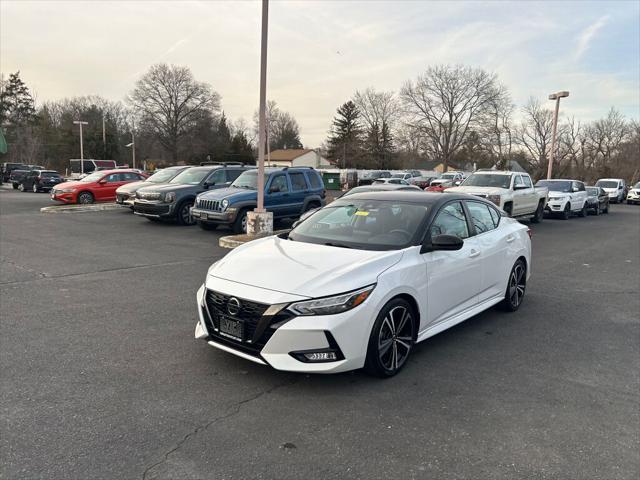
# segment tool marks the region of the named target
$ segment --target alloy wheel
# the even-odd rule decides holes
[[[38,188],[36,183],[35,183],[32,185],[32,189],[33,193],[38,193]]]
[[[89,204],[93,203],[93,197],[90,193],[84,192],[79,195],[78,199],[78,203],[83,204]]]
[[[181,208],[179,213],[181,222],[184,225],[191,225],[195,222],[194,221],[191,215],[190,210],[193,205],[187,203]]]
[[[381,364],[388,370],[393,372],[402,367],[408,357],[412,347],[413,335],[413,320],[410,311],[403,306],[398,306],[389,310],[382,323],[378,337],[378,353]]]
[[[513,269],[509,281],[509,300],[511,307],[515,309],[518,308],[524,296],[526,287],[525,272],[525,268],[521,263],[517,263]]]
[[[23,184],[19,184],[18,186],[18,190],[22,192],[24,192],[24,186]]]

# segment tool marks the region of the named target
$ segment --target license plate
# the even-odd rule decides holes
[[[224,335],[232,338],[236,340],[243,341],[243,323],[240,319],[235,319],[224,316],[220,317],[220,333]]]

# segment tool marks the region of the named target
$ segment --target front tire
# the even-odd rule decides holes
[[[543,220],[544,214],[544,206],[543,202],[540,202],[536,211],[534,215],[531,220],[532,223],[539,223]]]
[[[17,188],[18,188],[19,191],[24,192],[25,192],[25,188],[23,183],[20,183]]]
[[[18,184],[14,183],[12,183],[12,188],[15,189],[13,190],[18,189]]]
[[[38,193],[39,191],[38,187],[36,183],[33,183],[32,188],[32,192],[34,193]]]
[[[563,220],[567,220],[570,218],[571,212],[571,206],[568,202],[564,210],[561,215],[561,219]]]
[[[178,205],[176,212],[176,220],[179,225],[187,226],[194,225],[195,221],[191,215],[190,210],[193,205],[193,202],[185,201]]]
[[[579,216],[584,218],[585,217],[586,217],[588,212],[587,211],[587,207],[586,202],[585,202],[580,212],[579,211]]]
[[[412,306],[405,300],[401,298],[396,298],[387,303],[379,313],[373,326],[368,345],[365,369],[370,374],[383,378],[388,378],[394,376],[404,367],[412,349],[414,342],[417,319]]]
[[[242,209],[238,214],[232,226],[232,229],[235,234],[242,234],[247,232],[247,217],[248,209]]]
[[[594,215],[599,216],[601,212],[600,211],[600,207],[599,203],[597,204],[596,205],[594,211]]]
[[[500,304],[500,306],[503,310],[513,312],[518,310],[523,301],[526,289],[526,264],[522,259],[518,259],[512,268],[509,277],[504,299]]]
[[[79,204],[90,204],[94,203],[94,195],[89,192],[82,192],[78,195],[77,202]]]

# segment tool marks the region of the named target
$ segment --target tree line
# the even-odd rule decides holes
[[[79,120],[87,122],[83,129],[84,158],[116,160],[119,165],[130,164],[132,157],[130,144],[135,142],[137,166],[145,162],[153,166],[209,161],[254,163],[256,155],[257,115],[251,128],[244,119],[230,120],[222,109],[220,96],[209,84],[197,81],[189,68],[159,63],[151,67],[137,82],[124,101],[112,101],[96,95],[69,98],[38,103],[18,72],[12,73],[0,83],[0,125],[9,147],[7,153],[0,156],[1,161],[42,165],[62,171],[69,166],[68,159],[80,157],[79,127],[72,122]],[[275,101],[269,101],[269,143],[272,150],[283,148],[301,148],[299,125],[291,114],[280,109]]]
[[[551,156],[552,109],[533,97],[522,107],[515,106],[508,89],[495,75],[482,69],[459,65],[435,65],[428,68],[414,79],[406,81],[398,92],[376,90],[371,87],[357,91],[338,108],[321,151],[340,167],[380,169],[418,167],[439,161],[447,168],[506,168],[515,160],[537,178],[544,176]],[[141,76],[125,99],[116,102],[97,96],[87,96],[37,103],[18,71],[0,83],[0,123],[10,148],[1,160],[40,164],[63,170],[68,166],[68,159],[79,157],[79,131],[73,120],[85,120],[84,139],[84,158],[113,159],[119,164],[130,164],[131,150],[128,146],[135,136],[136,159],[154,164],[193,163],[209,160],[255,162],[258,136],[257,111],[250,126],[244,119],[230,120],[223,110],[221,96],[208,83],[197,81],[188,67],[157,63]],[[592,180],[597,177],[614,175],[636,180],[639,175],[640,125],[637,119],[627,119],[613,107],[603,119],[587,122],[562,116],[559,122],[555,176],[571,176]],[[267,105],[269,145],[271,150],[282,148],[302,148],[299,125],[293,115],[280,109],[274,100]]]
[[[327,157],[342,167],[383,169],[396,168],[410,168],[440,161],[447,168],[509,168],[515,160],[536,178],[542,178],[546,172],[551,154],[553,111],[532,96],[518,111],[506,86],[500,83],[496,75],[481,69],[458,65],[439,65],[430,67],[415,79],[406,81],[398,93],[370,88],[356,91],[351,98],[338,107],[324,147]],[[626,119],[613,107],[603,119],[585,123],[573,117],[559,119],[556,161],[554,165],[554,177],[569,176],[592,181],[598,177],[619,176],[635,181],[640,177],[640,125],[637,119]]]

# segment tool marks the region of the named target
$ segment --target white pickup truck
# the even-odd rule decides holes
[[[447,189],[445,192],[465,193],[485,198],[504,210],[510,217],[531,217],[532,222],[537,223],[543,220],[546,203],[548,199],[548,189],[544,187],[535,187],[528,173],[521,172],[490,170],[480,170],[469,176],[460,186]]]
[[[582,217],[586,217],[588,209],[587,201],[588,195],[584,183],[576,180],[555,179],[549,180],[541,180],[536,183],[537,186],[547,187],[549,191],[549,200],[545,210],[546,214],[559,216],[566,221],[573,213],[577,213]]]

